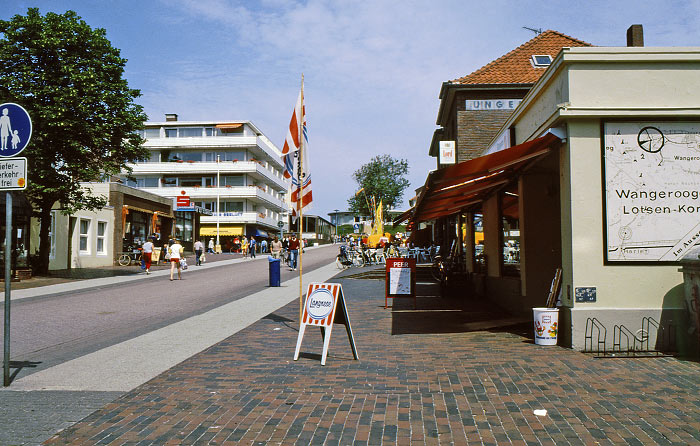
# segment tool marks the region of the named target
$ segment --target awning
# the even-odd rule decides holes
[[[228,123],[224,124],[218,124],[214,127],[221,130],[221,132],[225,133],[237,131],[238,129],[242,127],[243,123]]]
[[[562,141],[550,132],[541,137],[507,149],[444,168],[430,173],[410,217],[411,223],[416,223],[454,214],[464,209],[482,202],[496,190],[516,179],[521,171],[532,164],[541,157],[549,153],[552,147],[557,147]],[[400,221],[410,210],[396,218],[395,222]]]
[[[219,225],[219,236],[238,236],[243,235],[243,226],[239,225]],[[217,230],[216,226],[212,227],[207,226],[205,227],[200,227],[199,232],[200,236],[217,236]]]

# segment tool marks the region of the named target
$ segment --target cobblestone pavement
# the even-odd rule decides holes
[[[322,445],[447,445],[484,444],[541,445],[652,444],[681,445],[700,444],[700,363],[669,358],[623,359],[597,359],[565,348],[536,346],[533,342],[530,323],[511,325],[515,320],[469,299],[431,297],[435,290],[419,285],[418,311],[409,300],[394,300],[394,309],[384,309],[384,281],[337,278],[344,290],[360,359],[354,361],[344,328],[336,324],[326,365],[320,366],[321,340],[318,331],[307,330],[299,361],[292,360],[297,334],[298,304],[292,303],[120,397],[48,440],[45,444],[174,445]],[[534,410],[547,410],[546,416],[535,415]]]

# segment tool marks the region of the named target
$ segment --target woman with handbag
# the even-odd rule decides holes
[[[180,262],[181,256],[184,251],[184,249],[177,239],[174,239],[172,244],[170,244],[168,252],[169,252],[171,265],[170,272],[170,281],[174,280],[173,277],[175,269],[177,267],[177,272],[178,280],[181,280],[181,267]]]

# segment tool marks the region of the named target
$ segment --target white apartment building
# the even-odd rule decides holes
[[[142,135],[146,140],[144,146],[152,152],[149,160],[132,165],[133,171],[130,178],[125,179],[127,184],[174,200],[179,196],[188,196],[193,205],[210,210],[213,215],[201,215],[199,228],[194,228],[194,236],[206,240],[219,234],[223,249],[236,235],[263,237],[272,236],[278,232],[278,223],[288,208],[285,200],[288,184],[284,178],[280,151],[251,121],[210,121],[192,122],[178,121],[176,114],[166,114],[165,122],[146,122]]]

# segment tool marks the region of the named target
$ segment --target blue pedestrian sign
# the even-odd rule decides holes
[[[30,117],[27,111],[20,105],[13,103],[4,103],[0,105],[0,157],[12,157],[17,155],[25,149],[29,142],[32,132],[32,126]]]

